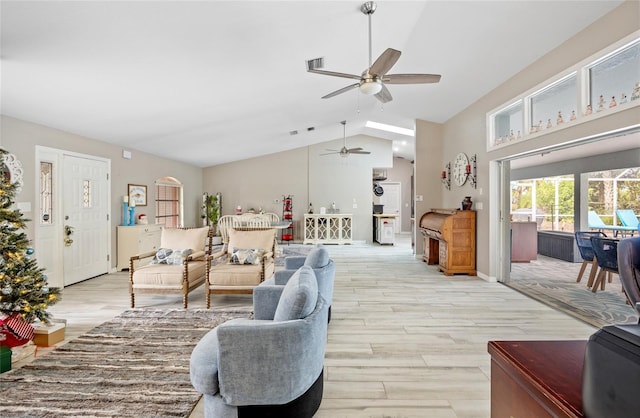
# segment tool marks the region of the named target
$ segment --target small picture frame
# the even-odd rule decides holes
[[[132,184],[128,184],[128,190],[129,202],[135,202],[135,206],[147,206],[147,185]]]

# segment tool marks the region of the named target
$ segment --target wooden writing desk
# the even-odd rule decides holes
[[[489,341],[488,351],[491,355],[491,418],[501,418],[584,417],[582,410],[582,371],[587,340],[583,341]]]

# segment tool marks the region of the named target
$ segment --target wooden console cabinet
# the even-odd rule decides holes
[[[488,350],[491,356],[491,418],[507,418],[584,417],[582,406],[582,371],[587,340],[572,340],[570,341],[489,341]]]
[[[142,253],[159,249],[161,237],[162,225],[158,224],[152,224],[148,225],[117,226],[117,270],[129,269],[129,261],[131,256]]]

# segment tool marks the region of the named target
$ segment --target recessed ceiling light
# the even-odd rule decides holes
[[[414,131],[411,129],[404,128],[392,125],[385,124],[371,121],[366,121],[365,127],[376,129],[399,134],[414,137]]]

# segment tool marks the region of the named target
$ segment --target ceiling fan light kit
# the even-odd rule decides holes
[[[373,95],[377,94],[381,91],[383,86],[381,81],[377,79],[373,80],[370,80],[362,82],[360,84],[359,88],[361,92],[367,95]]]
[[[358,80],[360,81],[332,92],[322,97],[324,100],[357,88],[364,94],[374,96],[382,103],[388,103],[394,98],[384,84],[419,84],[436,83],[440,81],[441,76],[436,74],[387,74],[400,57],[402,52],[388,47],[373,63],[372,56],[372,41],[371,18],[377,7],[376,3],[372,1],[363,3],[360,9],[363,14],[367,15],[368,19],[369,65],[360,76],[351,74],[329,71],[321,69],[324,63],[323,58],[318,58],[307,61],[307,71],[318,74]]]

